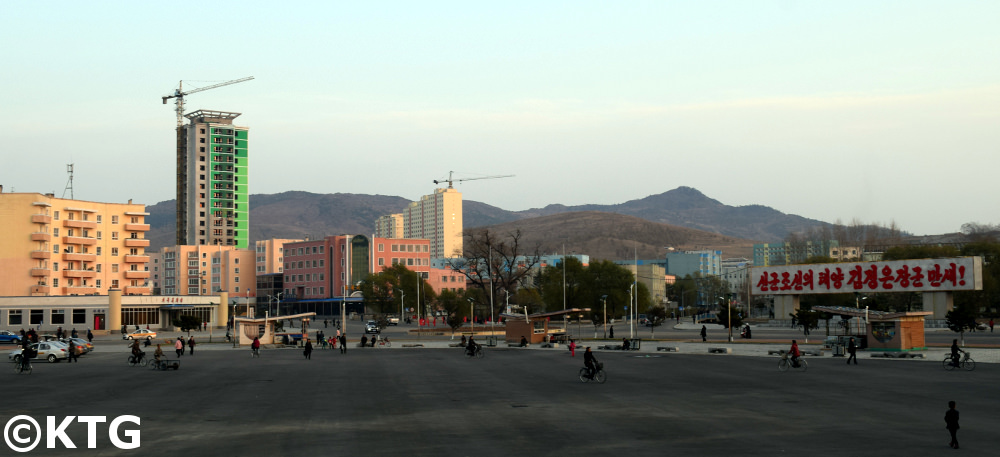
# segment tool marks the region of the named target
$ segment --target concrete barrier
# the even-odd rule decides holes
[[[716,347],[712,348],[708,348],[708,352],[710,353],[729,354],[732,352],[732,349],[728,347]]]
[[[677,347],[673,347],[657,346],[657,351],[675,352],[679,352],[679,348]]]

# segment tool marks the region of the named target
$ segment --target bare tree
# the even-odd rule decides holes
[[[448,268],[464,275],[472,286],[484,291],[483,299],[488,301],[490,297],[503,297],[499,293],[502,289],[514,294],[523,282],[528,279],[533,269],[538,265],[540,254],[538,244],[529,249],[522,245],[522,233],[520,229],[504,234],[499,234],[488,229],[475,229],[464,232],[463,255],[448,260]],[[500,307],[494,307],[495,313]]]

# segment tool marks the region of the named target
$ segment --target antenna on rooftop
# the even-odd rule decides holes
[[[63,193],[62,198],[65,198],[67,189],[70,194],[70,199],[75,199],[73,191],[73,184],[74,164],[67,164],[67,172],[69,176],[68,181]]]

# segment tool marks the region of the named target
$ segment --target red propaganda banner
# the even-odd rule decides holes
[[[862,292],[917,292],[934,291],[982,290],[982,257],[962,257],[938,259],[922,259],[876,262],[852,262],[825,264],[753,267],[750,273],[754,295],[791,295]]]

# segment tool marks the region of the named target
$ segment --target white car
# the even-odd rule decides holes
[[[37,355],[32,359],[39,360],[44,359],[51,363],[58,362],[69,357],[68,346],[60,342],[50,341],[31,344],[31,348],[37,351]],[[21,358],[21,348],[17,348],[9,353],[8,358],[9,361],[20,362]]]
[[[380,333],[380,330],[378,324],[373,320],[369,320],[366,325],[365,332],[367,334],[376,334]]]
[[[147,329],[140,329],[122,336],[124,340],[142,339],[151,340],[157,337],[157,332],[152,331]]]

